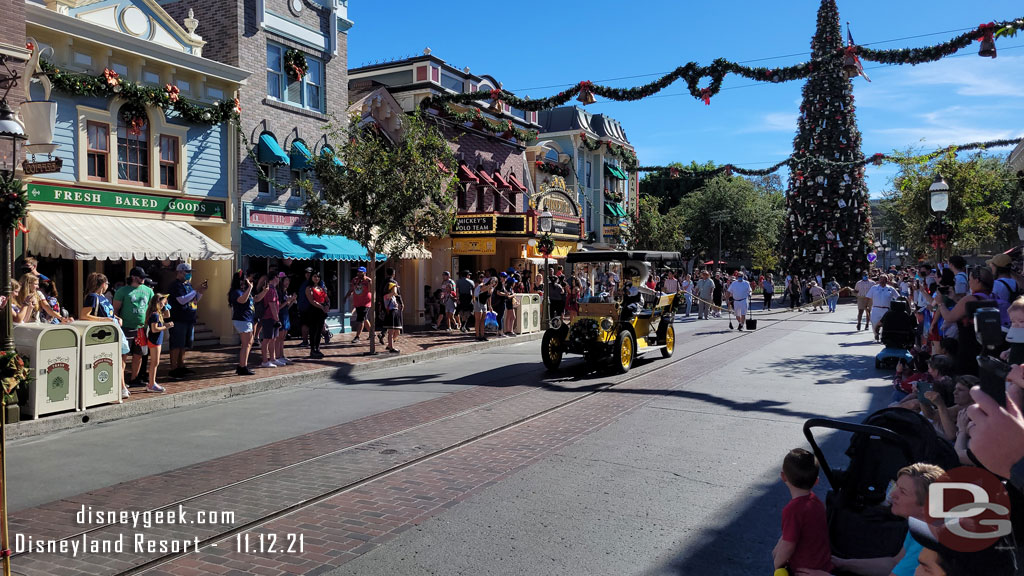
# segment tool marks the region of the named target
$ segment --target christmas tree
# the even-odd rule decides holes
[[[817,30],[811,44],[814,58],[812,73],[804,87],[794,151],[796,162],[792,167],[787,194],[787,229],[784,238],[784,253],[789,265],[787,272],[806,278],[820,273],[826,279],[834,276],[842,283],[851,282],[869,268],[868,254],[873,251],[868,197],[863,167],[835,164],[862,160],[861,137],[856,122],[852,84],[844,67],[844,58],[834,57],[844,46],[836,0],[823,0],[818,12]]]

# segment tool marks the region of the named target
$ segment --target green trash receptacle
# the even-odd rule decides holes
[[[22,412],[34,419],[41,415],[79,409],[79,374],[80,364],[79,333],[69,325],[30,323],[14,325],[14,339],[17,352],[28,358],[30,369],[27,400]]]
[[[79,403],[82,409],[104,404],[122,402],[121,394],[123,374],[121,366],[121,344],[119,331],[109,322],[77,321],[71,324],[80,334],[81,359]]]

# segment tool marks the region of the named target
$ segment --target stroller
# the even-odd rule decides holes
[[[907,520],[891,514],[885,501],[887,487],[902,467],[919,462],[932,463],[947,470],[958,466],[959,462],[953,446],[938,436],[930,422],[918,413],[901,408],[886,408],[871,414],[861,425],[822,418],[809,419],[804,426],[804,433],[830,485],[826,500],[827,523],[833,556],[844,558],[868,558],[894,556],[901,549],[907,530]],[[853,433],[846,454],[850,461],[846,471],[830,467],[812,432],[816,427]]]
[[[875,356],[875,369],[880,369],[884,367],[894,367],[901,358],[909,362],[913,361],[910,351],[914,344],[916,325],[916,317],[910,313],[907,301],[900,299],[891,302],[890,309],[882,318],[881,323],[880,338],[885,348]]]

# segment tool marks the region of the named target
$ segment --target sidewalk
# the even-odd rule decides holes
[[[326,357],[316,360],[307,358],[308,348],[299,347],[297,339],[288,341],[285,348],[286,355],[296,363],[283,367],[260,369],[259,350],[254,348],[250,357],[249,367],[256,373],[253,377],[235,375],[238,353],[238,346],[221,346],[191,351],[186,354],[186,364],[197,372],[191,379],[175,381],[166,375],[169,365],[167,356],[162,357],[156,380],[167,390],[164,394],[149,393],[143,388],[131,388],[131,396],[122,403],[96,407],[81,411],[49,415],[8,425],[6,433],[8,439],[21,438],[178,407],[210,402],[226,398],[292,386],[318,379],[342,379],[349,375],[443,358],[506,345],[540,339],[541,332],[509,338],[492,337],[486,342],[474,341],[472,333],[425,331],[402,334],[396,343],[399,354],[388,353],[383,346],[377,346],[377,355],[368,357],[369,343],[365,338],[358,344],[351,344],[352,334],[335,335],[330,344],[320,347]]]

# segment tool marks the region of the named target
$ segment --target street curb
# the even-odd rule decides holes
[[[345,372],[340,378],[456,356],[542,339],[543,331],[507,339],[493,339],[486,342],[472,342],[398,356],[392,356],[340,368],[336,367],[320,368],[296,373],[216,386],[209,388],[156,396],[141,401],[107,405],[80,411],[59,414],[5,425],[6,439],[11,440],[74,429],[175,408],[207,403],[213,401],[290,387],[327,377],[337,377],[340,370]]]

